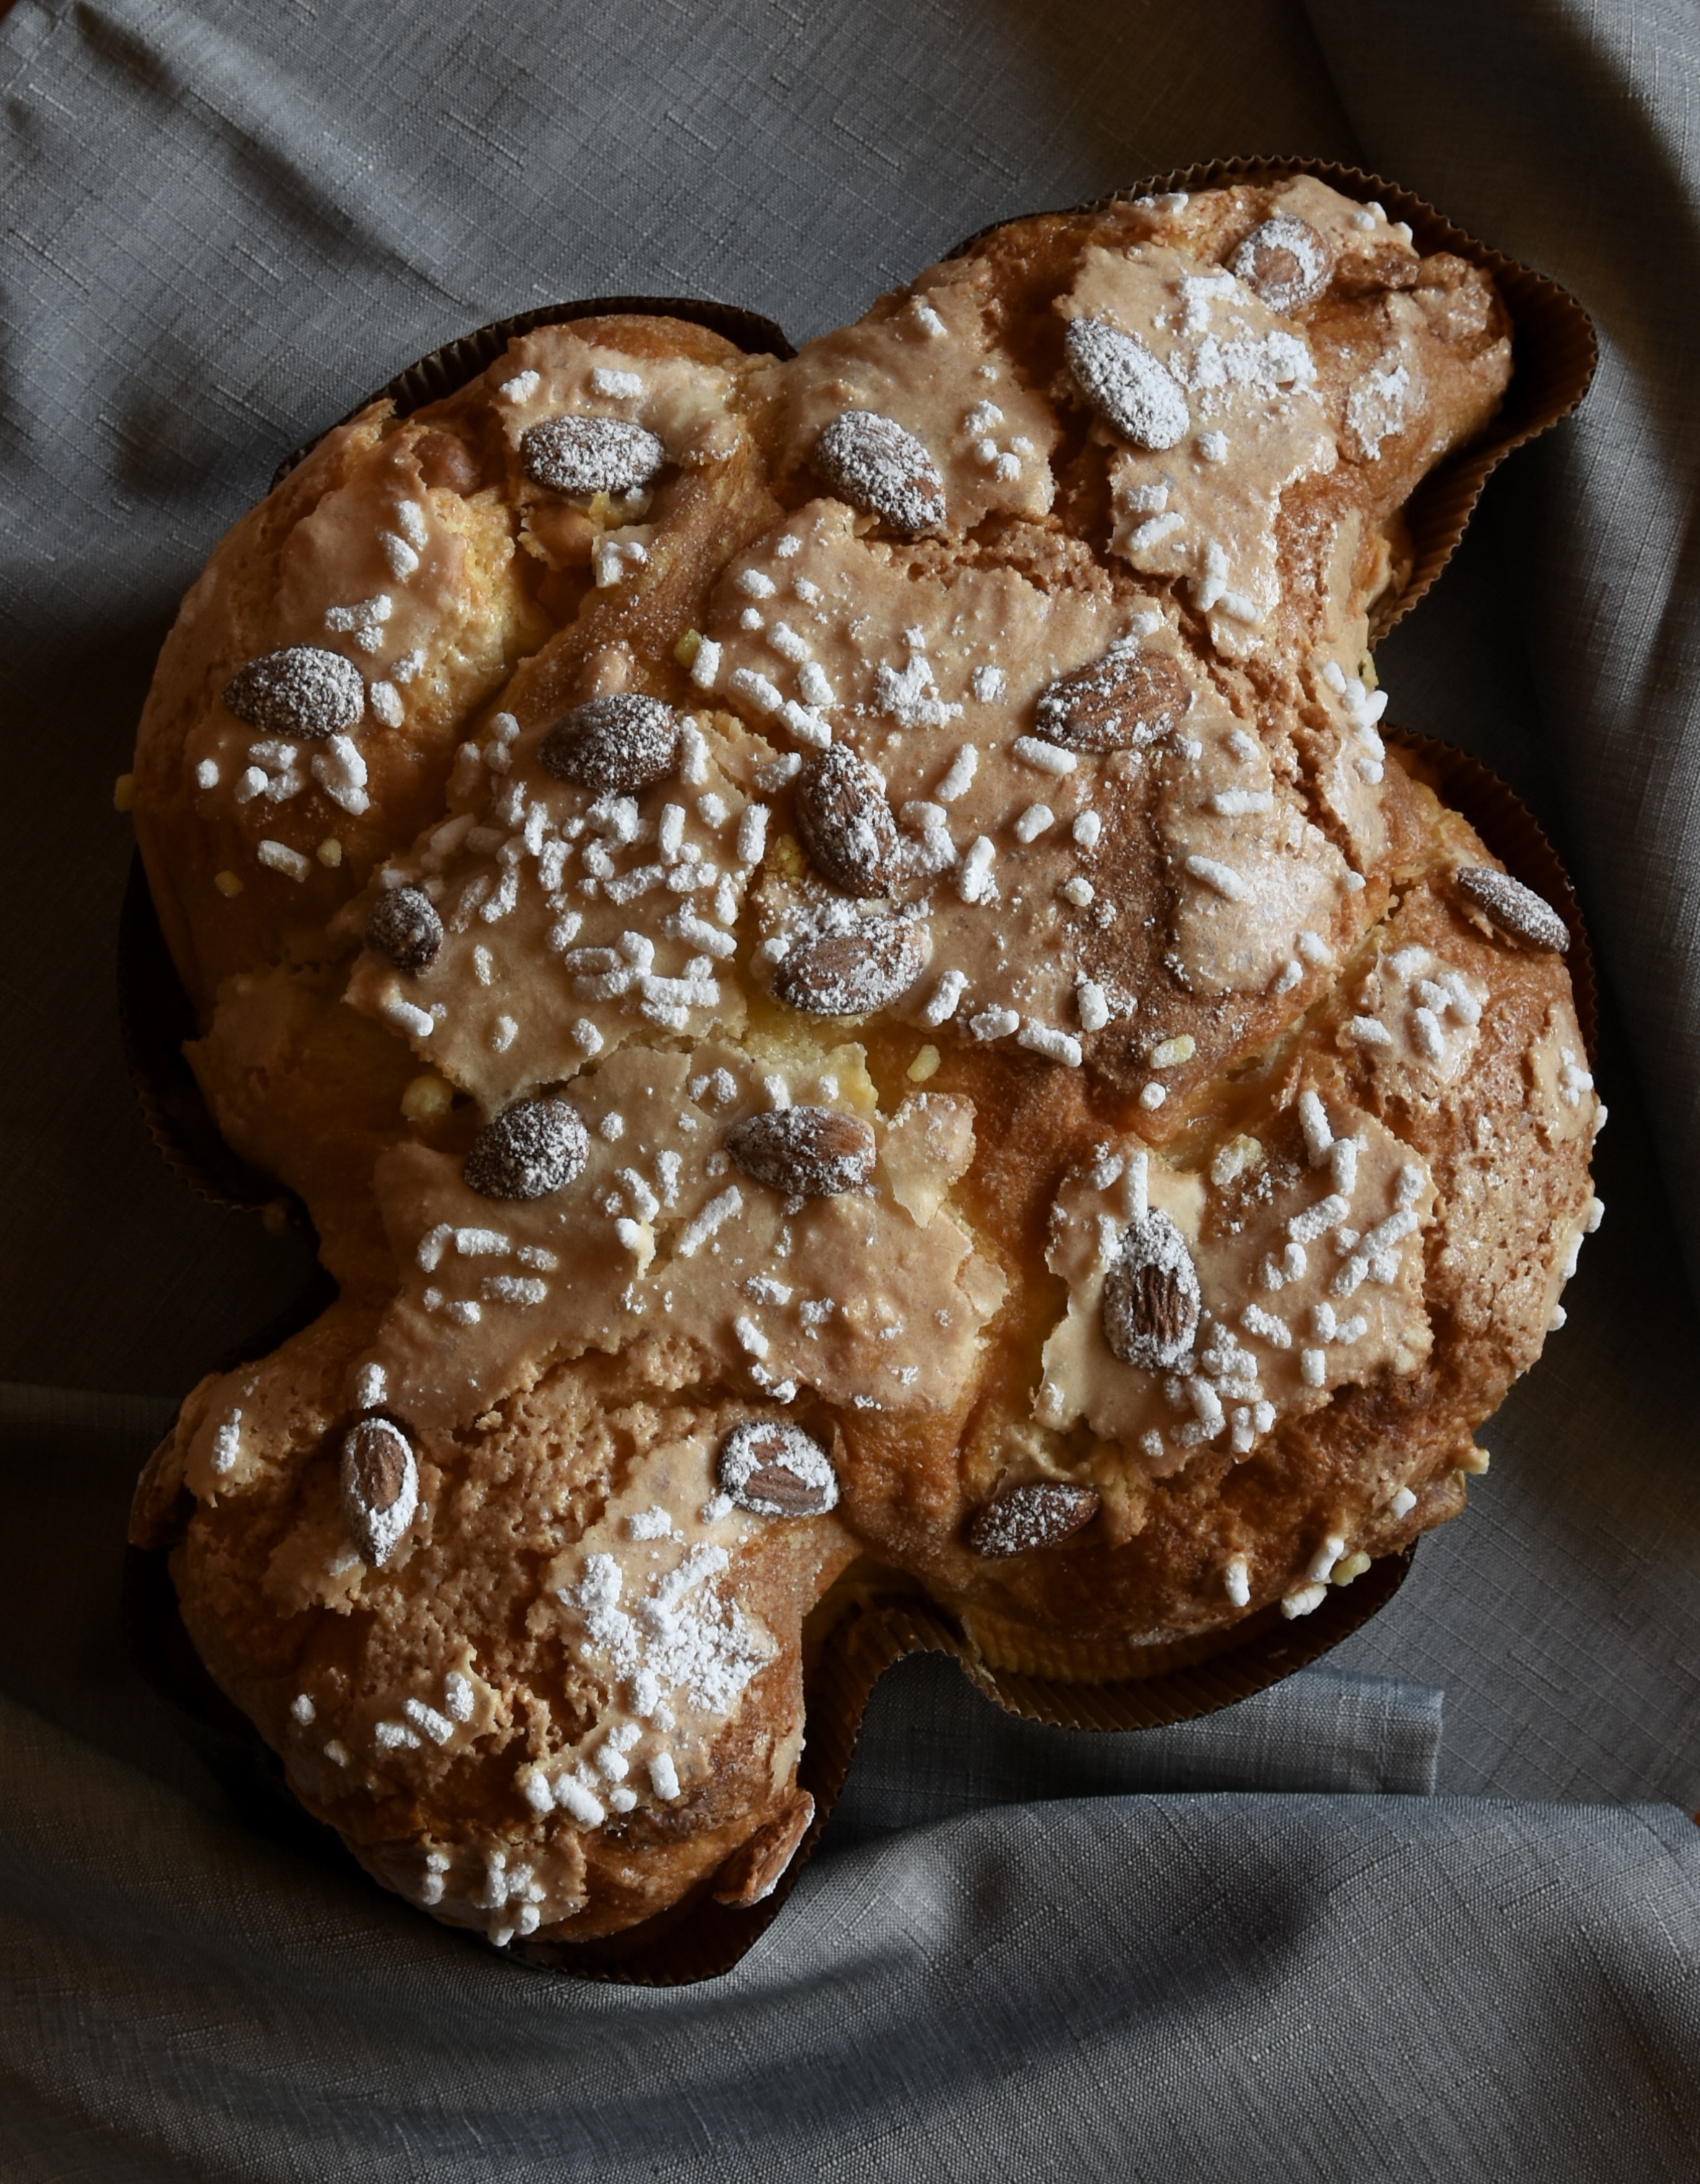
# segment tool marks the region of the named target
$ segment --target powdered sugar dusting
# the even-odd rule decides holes
[[[601,1669],[650,1703],[636,1710],[653,1715],[668,1698],[683,1698],[700,1713],[723,1719],[732,1713],[750,1681],[775,1653],[772,1639],[733,1601],[724,1599],[714,1582],[730,1565],[726,1550],[713,1543],[698,1543],[666,1573],[649,1577],[642,1597],[627,1589],[630,1574],[610,1553],[592,1553],[577,1586],[560,1589],[560,1597],[581,1618],[586,1635],[578,1652],[588,1666]]]

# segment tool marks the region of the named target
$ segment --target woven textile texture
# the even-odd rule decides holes
[[[1220,0],[1207,9],[1139,0],[17,0],[0,29],[0,688],[6,903],[0,1445],[11,1552],[0,1614],[0,2177],[25,2180],[856,2179],[1692,2179],[1700,2163],[1700,1543],[1695,1278],[1700,1275],[1700,571],[1690,521],[1700,455],[1700,19],[1679,0]],[[1586,1248],[1563,1329],[1484,1435],[1494,1467],[1386,1611],[1316,1669],[1216,1719],[1143,1737],[1081,1738],[1006,1719],[939,1659],[907,1663],[881,1689],[828,1843],[766,1939],[722,1981],[672,1993],[591,1986],[517,1968],[384,1897],[337,1858],[242,1825],[124,1655],[115,1604],[127,1485],[185,1387],[300,1289],[300,1247],[194,1199],[157,1162],[127,1091],[111,1004],[111,950],[131,843],[110,804],[159,642],[209,549],[292,448],[415,356],[486,319],[600,292],[711,295],[772,315],[800,341],[987,222],[1233,152],[1296,152],[1373,166],[1569,286],[1597,316],[1605,360],[1585,410],[1497,476],[1455,564],[1378,655],[1396,724],[1469,747],[1537,809],[1578,878],[1605,973],[1603,1230]]]

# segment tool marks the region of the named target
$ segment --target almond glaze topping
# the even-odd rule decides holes
[[[1036,708],[1036,724],[1041,736],[1068,748],[1088,752],[1105,752],[1146,745],[1170,732],[1186,716],[1193,694],[1179,665],[1167,655],[1141,652],[1136,641],[1123,641],[1095,663],[1056,680],[1040,694]]]
[[[248,662],[225,686],[222,701],[237,717],[266,734],[315,739],[348,732],[362,719],[365,708],[365,684],[358,669],[342,655],[319,647],[290,645]]]
[[[627,421],[602,417],[566,415],[532,426],[520,439],[521,461],[527,476],[546,489],[578,499],[588,499],[599,492],[621,495],[649,483],[668,460],[663,443],[648,429]]]
[[[378,897],[369,916],[365,932],[365,944],[401,970],[413,972],[427,967],[435,959],[443,942],[443,928],[435,906],[421,889],[411,886],[392,889]]]
[[[745,1117],[727,1134],[726,1147],[736,1166],[755,1180],[794,1199],[820,1197],[865,1188],[872,1175],[876,1148],[872,1129],[858,1117],[833,1110],[813,1106],[796,1106]]]
[[[1153,1208],[1125,1229],[1118,1254],[1104,1280],[1101,1308],[1102,1329],[1108,1348],[1121,1361],[1154,1372],[1169,1372],[1180,1366],[1190,1353],[1201,1312],[1199,1282],[1186,1243],[1167,1214]]]
[[[1102,1503],[1096,1490],[1062,1482],[1041,1481],[1015,1487],[981,1508],[971,1522],[967,1541],[973,1552],[987,1558],[1003,1558],[1064,1540],[1084,1529],[1098,1514]]]
[[[1137,447],[1159,451],[1177,446],[1190,428],[1190,413],[1184,393],[1162,362],[1140,341],[1103,320],[1078,317],[1069,321],[1065,338],[1072,376],[1084,397],[1117,432]]]
[[[348,1525],[364,1560],[374,1567],[382,1567],[410,1527],[417,1507],[417,1467],[411,1443],[403,1429],[385,1418],[364,1418],[346,1434],[343,1443],[340,1478],[342,1506]]]
[[[602,695],[575,708],[549,730],[538,750],[540,762],[553,777],[602,795],[631,794],[669,776],[677,763],[681,730],[673,709],[660,699],[638,693],[622,692]]]
[[[876,515],[898,532],[913,535],[935,527],[944,522],[946,509],[942,474],[924,444],[891,419],[870,410],[844,411],[822,431],[811,458],[816,471],[844,501],[866,513]]]
[[[889,894],[896,881],[901,844],[882,778],[876,770],[844,745],[834,743],[804,765],[794,794],[797,833],[811,863],[831,884],[859,899]]]
[[[1249,287],[1268,308],[1289,315],[1322,294],[1334,271],[1334,254],[1324,237],[1307,222],[1290,214],[1279,213],[1262,223],[1242,241],[1229,260],[1229,270]]]
[[[571,1182],[582,1172],[588,1155],[588,1137],[577,1110],[563,1100],[543,1098],[521,1100],[507,1108],[479,1132],[462,1163],[462,1178],[468,1187],[488,1198],[530,1201],[549,1195]]]
[[[884,919],[870,921],[849,932],[827,934],[794,947],[777,967],[772,981],[773,996],[785,1006],[812,1015],[857,1017],[888,1006],[914,984],[925,966],[928,953],[924,928],[917,921]]]
[[[1522,940],[1539,949],[1558,954],[1569,950],[1569,930],[1556,911],[1537,893],[1495,867],[1461,867],[1455,875],[1458,890],[1504,937]]]
[[[797,1516],[824,1514],[836,1506],[839,1494],[836,1474],[824,1448],[800,1428],[784,1420],[759,1420],[743,1423],[729,1431],[720,1449],[717,1475],[722,1491],[740,1507],[762,1515]]]

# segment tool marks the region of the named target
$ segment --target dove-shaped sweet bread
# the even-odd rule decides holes
[[[1537,1353],[1596,1206],[1587,1164],[1599,1117],[1566,968],[1567,927],[1382,740],[1368,632],[1412,566],[1402,510],[1422,478],[1490,420],[1510,374],[1508,320],[1487,275],[1310,176],[1012,222],[783,362],[666,316],[581,319],[522,334],[470,386],[404,418],[382,404],[327,437],[219,546],[166,644],[139,739],[136,824],[166,935],[201,1024],[190,1058],[225,1136],[308,1204],[339,1300],[273,1356],[197,1388],[138,1497],[140,1536],[172,1537],[183,1618],[214,1674],[281,1756],[293,1788],[393,1888],[495,1939],[589,1940],[707,1891],[750,1902],[775,1885],[811,1819],[798,1780],[805,1618],[859,1557],[919,1580],[991,1663],[1074,1679],[1119,1677],[1274,1609],[1294,1615],[1460,1507],[1477,1426]]]

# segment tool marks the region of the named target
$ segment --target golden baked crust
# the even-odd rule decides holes
[[[803,1620],[859,1554],[919,1579],[995,1663],[1085,1679],[1126,1674],[1278,1602],[1291,1615],[1460,1507],[1476,1427],[1537,1353],[1595,1206],[1586,1163],[1597,1117],[1556,922],[1380,738],[1369,619],[1410,564],[1401,511],[1424,474],[1489,419],[1509,376],[1508,322],[1486,276],[1308,178],[1012,223],[782,365],[667,319],[587,320],[525,335],[472,387],[402,421],[380,406],[328,437],[214,554],[163,655],[137,759],[137,833],[168,937],[203,1027],[189,1054],[224,1133],[307,1201],[340,1300],[275,1356],[198,1389],[137,1499],[145,1536],[186,1487],[194,1507],[173,1562],[185,1620],[215,1674],[284,1758],[293,1786],[386,1882],[459,1924],[571,1942],[625,1928],[702,1886],[759,1893],[800,1839]]]

